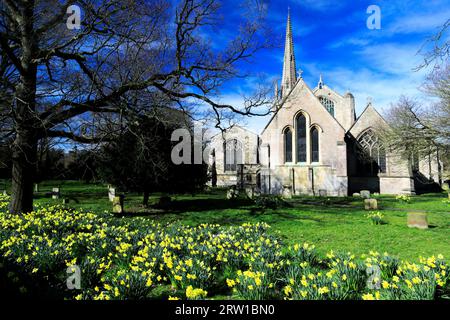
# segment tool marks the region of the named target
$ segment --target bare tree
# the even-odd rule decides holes
[[[244,108],[218,103],[214,99],[225,82],[241,75],[238,66],[252,56],[255,51],[268,45],[261,33],[264,14],[260,6],[248,6],[243,11],[244,15],[236,36],[220,50],[213,49],[208,39],[203,36],[219,25],[218,15],[219,3],[215,0],[181,0],[174,6],[171,0],[83,0],[76,2],[82,9],[81,29],[69,30],[66,24],[68,7],[72,1],[44,0],[0,0],[0,73],[2,77],[0,97],[1,142],[8,137],[13,138],[13,184],[10,211],[16,213],[32,211],[32,187],[37,157],[37,142],[44,138],[58,138],[67,139],[80,143],[98,143],[110,138],[121,128],[117,125],[123,117],[131,113],[139,113],[146,108],[145,101],[136,105],[134,101],[142,94],[158,92],[162,94],[181,110],[188,112],[192,102],[197,101],[214,116],[219,127],[224,114],[230,112],[242,115],[263,115],[268,112],[254,109],[271,103],[264,93],[254,94],[247,102]]]

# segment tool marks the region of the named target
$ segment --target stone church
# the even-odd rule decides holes
[[[213,173],[212,185],[245,187],[252,186],[260,192],[274,194],[315,195],[345,196],[364,190],[386,194],[415,194],[415,174],[420,171],[425,180],[429,181],[437,176],[437,162],[429,158],[418,161],[416,171],[409,161],[389,151],[381,142],[376,129],[388,125],[370,101],[360,116],[356,117],[354,96],[349,92],[342,95],[326,85],[321,76],[316,87],[312,88],[303,80],[301,72],[297,72],[290,16],[288,16],[282,80],[280,90],[276,84],[274,114],[260,134],[253,133],[241,126],[235,126],[211,139],[211,166]]]

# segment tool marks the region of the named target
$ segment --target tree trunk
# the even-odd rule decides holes
[[[10,205],[10,212],[15,214],[30,212],[33,210],[33,186],[36,169],[36,159],[37,153],[36,144],[31,137],[23,136],[21,134],[17,134],[13,147],[13,159],[12,182],[12,197]]]
[[[148,191],[144,191],[143,200],[143,205],[146,209],[148,207],[149,199],[149,195],[150,193]]]
[[[40,131],[39,124],[36,113],[36,94],[37,72],[37,65],[34,59],[37,52],[37,39],[34,32],[34,1],[30,1],[20,14],[20,20],[19,24],[20,38],[22,52],[20,58],[20,77],[15,89],[14,101],[15,107],[14,117],[15,137],[12,150],[13,154],[12,185],[12,197],[10,205],[10,212],[16,214],[29,212],[33,210],[33,183],[35,179],[37,154],[37,144]]]

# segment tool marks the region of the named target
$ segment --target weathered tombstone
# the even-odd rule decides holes
[[[364,199],[370,199],[371,194],[370,191],[366,190],[362,190],[360,193],[361,197]]]
[[[361,197],[360,193],[353,193],[353,197],[359,197],[357,198]]]
[[[292,199],[292,188],[289,186],[284,186],[282,196],[285,199]]]
[[[378,203],[376,199],[366,199],[365,198],[364,203],[365,210],[378,210]]]
[[[248,186],[245,188],[245,192],[248,198],[252,200],[254,199],[255,195],[255,188],[251,186]]]
[[[450,185],[447,183],[443,183],[442,188],[443,190],[449,192],[450,190]]]
[[[35,186],[34,192],[35,190],[35,192],[39,192],[39,184],[36,183]]]
[[[413,228],[424,229],[428,229],[428,225],[427,214],[423,212],[409,212],[407,217],[407,221],[408,227]]]
[[[7,191],[5,189],[3,192],[3,196],[7,196]]]
[[[122,195],[114,197],[113,202],[113,213],[122,214],[124,211],[124,197],[125,196]]]
[[[60,195],[60,188],[53,188],[52,191],[52,199],[59,199]]]
[[[113,202],[115,197],[116,197],[116,189],[111,187],[109,188],[108,189],[108,193],[109,201],[112,202]]]
[[[327,195],[327,191],[325,190],[319,190],[319,196],[322,197],[326,197]]]
[[[229,200],[234,199],[238,197],[239,193],[235,186],[231,186],[227,192],[227,199]]]

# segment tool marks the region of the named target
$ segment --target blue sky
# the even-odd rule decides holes
[[[275,41],[279,47],[260,51],[254,56],[250,64],[246,66],[255,76],[236,80],[228,84],[222,93],[221,101],[238,105],[242,103],[240,94],[251,90],[257,82],[256,73],[268,82],[281,78],[287,11],[290,6],[293,28],[297,68],[303,69],[303,77],[311,88],[315,87],[322,72],[325,84],[343,94],[348,90],[355,94],[358,116],[364,108],[368,97],[372,97],[374,105],[381,111],[387,108],[403,94],[420,99],[427,99],[419,89],[428,71],[424,70],[417,72],[412,71],[424,60],[417,52],[428,38],[437,32],[450,16],[450,0],[410,1],[406,0],[374,1],[359,1],[308,0],[272,1],[266,3],[268,11],[268,25],[276,36]],[[214,46],[220,46],[222,40],[235,34],[239,20],[234,10],[242,1],[223,1],[222,13],[225,19],[215,36]],[[369,16],[366,12],[368,6],[374,4],[381,8],[381,30],[369,30],[365,24]],[[260,132],[267,121],[258,118],[246,119],[248,126],[255,131]]]

